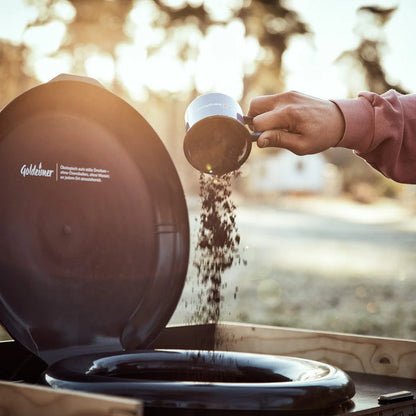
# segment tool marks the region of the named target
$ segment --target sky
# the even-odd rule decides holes
[[[174,93],[189,88],[193,76],[200,92],[219,91],[240,99],[242,92],[242,76],[245,71],[253,71],[253,58],[262,59],[261,51],[256,40],[245,36],[243,25],[235,20],[224,27],[216,27],[203,39],[185,27],[175,33],[175,39],[163,40],[162,33],[152,30],[152,0],[141,0],[128,18],[132,41],[118,46],[116,51],[117,61],[98,51],[92,51],[86,63],[86,73],[106,84],[117,75],[128,90],[133,99],[146,100],[146,85],[155,91],[165,90]],[[323,98],[338,98],[347,96],[346,73],[333,62],[343,51],[354,48],[358,43],[356,9],[363,5],[374,4],[368,0],[286,0],[287,6],[295,9],[309,26],[314,35],[309,38],[302,36],[294,37],[283,57],[283,65],[286,76],[286,90],[293,89]],[[71,56],[62,52],[54,59],[48,55],[58,50],[66,34],[65,23],[74,18],[74,10],[66,0],[61,0],[54,11],[60,19],[41,28],[25,30],[27,22],[36,18],[35,9],[25,6],[23,0],[0,0],[0,37],[15,43],[23,42],[32,49],[31,61],[36,75],[40,82],[45,82],[61,72],[69,72],[71,68]],[[416,37],[416,25],[413,21],[416,16],[416,0],[382,0],[376,2],[379,6],[388,7],[397,5],[398,9],[382,32],[386,42],[383,63],[392,82],[399,81],[408,90],[416,93],[416,58],[413,44]],[[183,63],[175,60],[175,41],[184,37],[198,43],[199,55],[194,62]],[[240,0],[206,1],[205,2],[216,13],[226,15],[227,9]],[[147,53],[147,47],[160,46],[160,52],[151,58]],[[164,70],[169,64],[169,71]],[[179,2],[184,0],[169,0]]]

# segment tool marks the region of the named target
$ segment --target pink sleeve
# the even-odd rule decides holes
[[[332,100],[337,104],[344,116],[345,122],[345,131],[343,137],[337,146],[354,149],[357,154],[386,176],[399,182],[408,183],[416,183],[416,94],[403,95],[391,90],[382,95],[368,92],[360,93],[356,99],[348,99]]]

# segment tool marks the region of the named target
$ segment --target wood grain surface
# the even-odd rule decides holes
[[[416,341],[326,332],[246,324],[224,323],[218,324],[217,332],[217,348],[238,351],[282,355],[287,355],[321,361],[334,365],[346,371],[353,371],[368,374],[392,376],[405,378],[416,379]]]
[[[139,416],[143,415],[143,407],[141,402],[136,400],[86,393],[82,393],[64,390],[55,390],[46,387],[24,384],[0,381],[0,416],[7,416],[111,416]]]

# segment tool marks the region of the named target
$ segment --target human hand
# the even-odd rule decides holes
[[[345,128],[345,124],[343,116],[337,105],[329,100],[324,100],[293,91],[279,94],[257,97],[252,100],[249,107],[248,116],[254,117],[249,126],[253,131],[262,132],[257,141],[258,147],[278,147],[285,148],[298,155],[303,155],[321,152],[331,147],[336,146],[343,136]]]

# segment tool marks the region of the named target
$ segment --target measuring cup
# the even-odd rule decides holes
[[[256,141],[260,133],[250,133],[245,124],[249,122],[252,118],[244,116],[241,107],[233,98],[221,93],[208,93],[198,97],[189,104],[185,113],[185,126],[186,134],[184,140],[184,153],[190,164],[199,171],[220,176],[238,169],[247,159],[250,153],[253,141]]]

